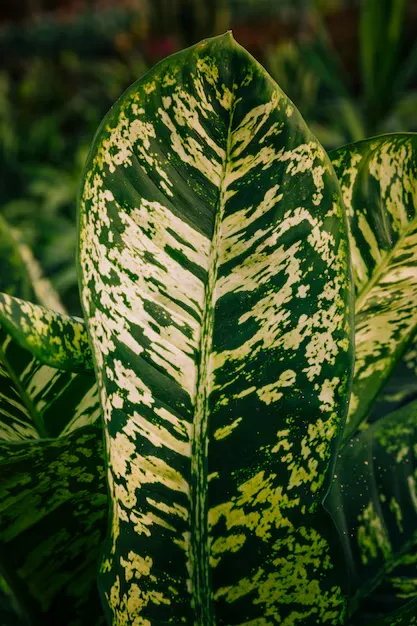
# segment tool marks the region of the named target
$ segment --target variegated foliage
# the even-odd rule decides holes
[[[0,293],[0,324],[18,344],[25,348],[42,363],[60,370],[67,370],[71,372],[93,372],[92,358],[85,326],[84,320],[76,317],[71,317],[4,293]]]
[[[326,501],[326,505],[338,527],[347,559],[352,590],[350,612],[360,609],[352,618],[353,624],[372,623],[370,612],[380,613],[381,617],[417,596],[417,590],[415,577],[417,554],[417,401],[380,419],[359,435],[351,440],[345,448],[337,465],[336,474]],[[370,593],[377,587],[377,593]],[[396,624],[394,619],[389,624]]]
[[[415,335],[417,325],[417,134],[400,133],[372,138],[331,152],[331,159],[339,180],[349,220],[349,235],[354,279],[356,292],[355,305],[355,336],[356,350],[354,379],[347,424],[343,435],[346,442],[360,426],[364,427],[364,423],[377,396],[394,367]]]
[[[104,416],[111,511],[110,526],[101,567],[100,584],[108,609],[109,623],[118,626],[169,624],[281,626],[341,624],[344,608],[340,571],[334,569],[330,538],[332,525],[321,506],[341,424],[344,418],[351,367],[350,281],[346,230],[337,181],[325,152],[307,129],[296,109],[258,63],[228,35],[203,42],[162,62],[126,92],[102,122],[87,163],[80,201],[80,242],[79,257],[83,304],[91,340]]]
[[[8,225],[6,221],[0,216],[0,261],[1,265],[0,282],[0,292],[6,292],[10,295],[19,297],[27,301],[38,302],[44,306],[60,313],[65,313],[64,308],[50,283],[43,275],[39,264],[26,244],[22,241],[19,233]]]
[[[417,596],[414,599],[407,602],[404,606],[384,617],[374,620],[369,620],[364,623],[363,626],[387,626],[417,626]],[[363,625],[357,624],[357,626],[361,626]]]
[[[97,595],[95,580],[99,545],[103,535],[107,510],[101,431],[96,422],[99,410],[95,380],[92,374],[79,374],[50,367],[21,346],[8,331],[24,345],[54,346],[55,365],[59,364],[57,356],[65,353],[67,370],[72,355],[77,366],[82,361],[76,350],[84,351],[85,331],[80,323],[60,314],[3,294],[1,298],[0,331],[0,570],[21,608],[33,624],[60,624],[65,614],[65,625],[77,626],[103,623],[103,615]],[[35,284],[26,270],[27,251],[21,256],[21,247],[5,224],[0,222],[0,285],[3,290],[49,303],[59,302],[47,282],[38,274]],[[57,324],[46,330],[42,322],[51,319]]]

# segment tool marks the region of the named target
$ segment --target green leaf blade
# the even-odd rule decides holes
[[[51,367],[62,370],[88,372],[93,372],[92,358],[84,321],[79,318],[68,316],[52,310],[8,295],[0,293],[0,323],[22,347],[26,349],[42,363]]]
[[[342,590],[332,582],[328,543],[315,528],[315,514],[319,511],[345,407],[351,366],[350,336],[350,288],[345,223],[336,179],[323,149],[308,131],[295,108],[253,58],[227,36],[205,41],[164,61],[126,92],[103,122],[86,167],[80,206],[80,262],[83,305],[91,338],[105,422],[113,521],[102,564],[101,584],[111,618],[166,623],[173,613],[180,622],[210,625],[220,621],[238,623],[269,618],[271,624],[303,617],[305,623],[339,624],[343,606]],[[304,555],[301,574],[290,552],[296,547]],[[306,593],[309,582],[318,590],[316,594]],[[277,575],[282,563],[285,574]]]
[[[412,133],[398,133],[373,138],[333,151],[330,156],[341,186],[341,190],[348,214],[352,262],[356,293],[355,309],[356,345],[355,370],[351,402],[344,437],[346,442],[364,422],[374,401],[397,362],[417,331],[416,316],[417,288],[416,253],[417,222],[415,189],[417,135]]]
[[[97,423],[99,408],[96,383],[93,375],[59,370],[39,361],[31,352],[19,345],[5,329],[10,329],[14,335],[39,338],[44,333],[39,357],[47,344],[63,343],[56,331],[59,324],[48,326],[45,322],[66,320],[66,355],[74,366],[74,339],[83,332],[78,324],[74,334],[73,320],[53,311],[63,311],[56,294],[42,275],[29,249],[20,242],[18,234],[0,219],[0,291],[53,308],[49,310],[2,294],[2,303],[9,302],[22,327],[13,325],[17,318],[0,321],[0,571],[9,584],[27,624],[59,624],[64,619],[67,626],[103,626],[104,618],[96,587],[97,560],[106,525],[107,504],[101,430]],[[43,314],[43,331],[33,322],[40,310]],[[78,345],[78,354],[85,349],[82,341]],[[26,313],[35,313],[34,317],[22,315],[22,306]],[[30,343],[22,339],[22,344],[30,348]]]
[[[369,595],[381,585],[386,603],[393,598],[398,604],[412,598],[415,593],[408,595],[406,590],[414,587],[417,538],[416,528],[417,518],[417,461],[416,452],[417,430],[416,424],[417,402],[413,402],[401,409],[383,417],[350,441],[343,451],[336,467],[336,475],[325,504],[337,525],[346,556],[352,588],[351,612],[366,610]],[[390,623],[389,618],[385,621],[381,618],[381,623]],[[374,600],[373,606],[379,606]],[[351,619],[355,624],[355,616]]]

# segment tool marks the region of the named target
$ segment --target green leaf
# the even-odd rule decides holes
[[[24,244],[19,233],[8,225],[4,219],[0,217],[0,257],[1,263],[0,284],[0,292],[4,292],[17,297],[35,302],[59,312],[64,313],[65,311],[50,283],[43,275],[39,265],[28,246]]]
[[[100,584],[113,624],[165,624],[172,620],[189,624],[340,624],[344,609],[340,570],[334,568],[328,538],[332,525],[318,520],[346,404],[351,368],[351,294],[346,228],[337,181],[325,151],[308,130],[296,109],[262,68],[229,34],[202,42],[165,60],[129,89],[112,108],[99,129],[86,166],[80,201],[80,263],[82,298],[95,361],[105,422],[111,520],[101,568]]]
[[[0,293],[0,323],[21,346],[25,348],[42,363],[61,370],[88,372],[93,370],[92,357],[88,341],[84,320],[76,317],[71,317],[11,296]]]
[[[330,153],[331,160],[337,174],[348,216],[352,263],[356,293],[355,308],[356,346],[355,371],[349,412],[343,440],[347,441],[364,422],[378,394],[417,330],[417,222],[415,189],[417,165],[416,153],[417,135],[412,133],[399,133],[374,138],[344,147]]]
[[[367,424],[375,421],[381,417],[408,404],[417,398],[417,337],[414,337],[412,342],[404,353],[402,357],[397,363],[395,367],[381,391],[376,398],[369,415],[367,419]]]
[[[102,432],[97,422],[100,413],[94,375],[59,370],[43,364],[32,354],[18,344],[5,329],[0,328],[0,571],[9,583],[21,611],[30,618],[31,625],[61,624],[65,618],[65,626],[98,626],[105,623],[96,588],[97,559],[106,524],[107,507],[102,444]],[[29,273],[30,252],[20,245],[5,223],[0,220],[0,285],[4,291],[60,307],[47,281],[37,274],[34,284]],[[66,331],[75,328],[70,318],[2,294],[1,304],[12,315],[7,323],[3,314],[0,325],[12,330],[13,316],[26,334],[27,346],[33,338],[43,336],[43,348],[60,345],[66,339],[66,355],[76,355],[69,331],[63,338],[57,332],[58,326],[45,327],[46,320],[65,321]],[[85,338],[83,327],[77,326],[79,339]],[[36,324],[30,314],[35,313]]]
[[[335,521],[343,544],[349,569],[349,577],[352,587],[351,613],[364,603],[364,599],[383,582],[384,596],[393,599],[407,598],[407,583],[403,575],[407,573],[410,577],[408,587],[414,582],[417,547],[417,401],[382,418],[346,445],[336,466],[336,473],[325,505]]]
[[[101,543],[104,537],[107,517],[107,503],[101,429],[95,425],[74,431],[56,440],[34,440],[12,445],[0,441],[0,559],[3,569],[13,576],[12,585],[17,599],[35,624],[64,624],[68,626],[104,626],[104,616],[101,609],[96,587],[97,560]]]
[[[68,626],[97,626],[104,623],[96,587],[97,558],[105,530],[107,514],[107,497],[105,488],[101,425],[97,421],[99,410],[96,382],[93,376],[57,370],[42,364],[8,336],[3,336],[0,353],[0,564],[12,579],[13,589],[22,607],[36,623],[60,623],[62,614],[66,616]]]
[[[367,626],[413,626],[417,624],[417,598],[414,599],[406,603],[404,606],[392,613],[375,621],[370,622],[366,622]]]

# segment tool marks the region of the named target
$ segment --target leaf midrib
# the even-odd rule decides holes
[[[219,244],[225,204],[226,180],[231,150],[232,126],[236,102],[233,89],[229,121],[227,132],[227,141],[220,183],[219,196],[216,208],[215,221],[210,250],[208,268],[208,278],[205,291],[205,304],[201,330],[200,352],[201,356],[198,368],[195,412],[191,471],[192,475],[191,487],[192,491],[191,502],[191,523],[194,530],[191,543],[192,561],[194,621],[195,626],[214,626],[215,622],[212,607],[209,558],[208,508],[208,471],[207,467],[208,447],[207,427],[208,415],[208,391],[209,367],[213,334],[214,307],[213,303],[219,264]],[[199,528],[201,532],[196,536]]]

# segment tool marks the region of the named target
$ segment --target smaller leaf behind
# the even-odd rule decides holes
[[[44,364],[16,342],[3,326],[4,320],[0,321],[0,571],[7,580],[22,611],[29,616],[31,626],[63,625],[68,626],[103,626],[104,619],[96,588],[96,575],[98,550],[105,531],[107,504],[101,431],[97,422],[99,411],[95,380],[91,374],[62,371]],[[27,298],[58,311],[64,311],[48,281],[44,279],[29,250],[18,242],[18,236],[0,218],[0,290],[21,298]],[[42,340],[52,345],[63,340],[51,325]],[[26,333],[41,336],[41,328],[33,326],[29,314],[26,320]],[[23,301],[3,298],[15,312]],[[51,319],[60,319],[60,315],[42,308]],[[26,303],[25,311],[40,311],[36,306]],[[18,317],[24,327],[24,315]],[[72,336],[69,332],[66,337],[69,343]],[[67,346],[67,352],[75,351]],[[71,318],[67,318],[67,328]]]
[[[368,424],[375,421],[381,417],[408,404],[417,398],[417,339],[415,336],[412,342],[396,365],[381,391],[376,398],[369,415],[367,419]]]
[[[39,264],[28,246],[23,242],[20,234],[17,230],[10,227],[0,215],[0,292],[6,292],[11,295],[35,302],[64,314],[65,310],[57,294],[50,283],[44,276]]]
[[[417,623],[417,598],[414,598],[398,609],[378,618],[374,619],[368,616],[363,617],[365,619],[359,622],[355,615],[355,622],[350,626],[415,626]]]
[[[68,316],[29,302],[4,294],[0,294],[0,323],[21,346],[28,349],[41,363],[62,370],[74,372],[80,371],[89,372],[93,371],[92,357],[84,321],[80,318]]]
[[[394,367],[415,335],[417,328],[417,214],[416,209],[417,133],[398,133],[373,138],[343,147],[330,153],[331,160],[339,180],[349,222],[349,235],[354,279],[356,292],[355,311],[355,338],[356,350],[354,378],[349,411],[344,433],[344,442],[348,441],[367,417],[371,407]]]

